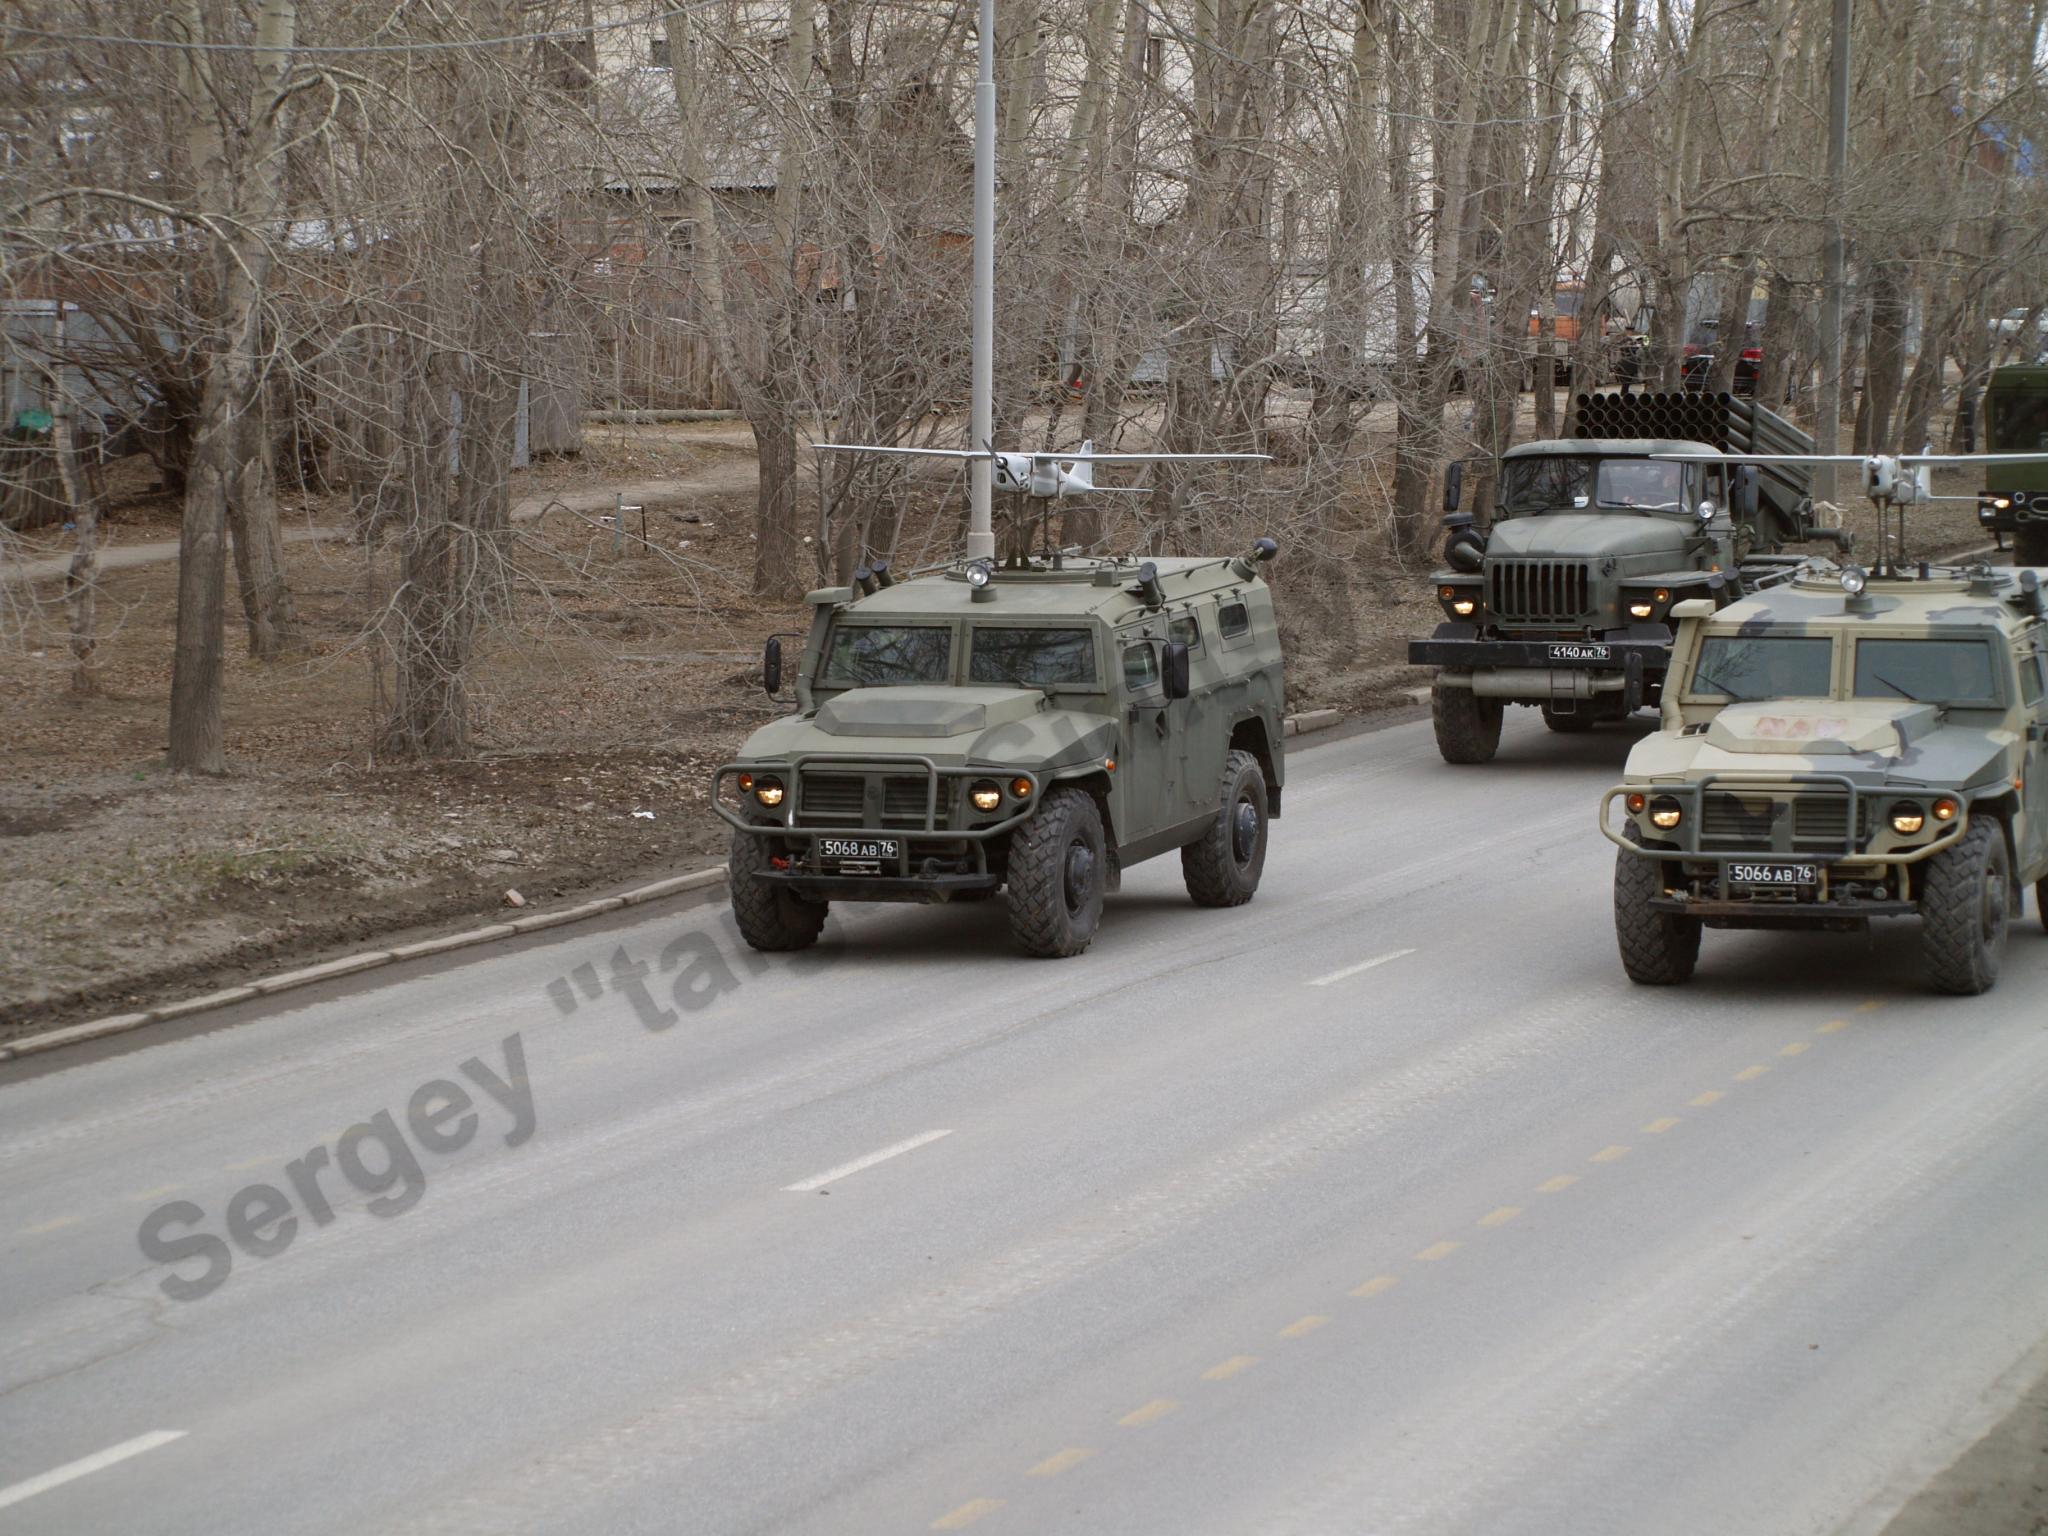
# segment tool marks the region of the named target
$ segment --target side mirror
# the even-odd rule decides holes
[[[1760,487],[1758,466],[1742,465],[1735,468],[1731,500],[1734,514],[1739,521],[1754,522],[1759,514]]]
[[[1163,648],[1163,688],[1168,700],[1186,699],[1190,692],[1190,652],[1187,643],[1169,640]]]
[[[1443,492],[1443,511],[1447,514],[1458,512],[1462,502],[1462,485],[1464,473],[1463,461],[1454,461],[1445,468]]]
[[[765,643],[763,659],[763,690],[771,695],[779,694],[782,680],[782,650],[780,638],[772,635]]]

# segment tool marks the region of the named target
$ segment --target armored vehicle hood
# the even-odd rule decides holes
[[[1493,525],[1486,550],[1490,557],[1562,557],[1580,559],[1649,554],[1676,559],[1683,551],[1690,529],[1678,519],[1628,512],[1560,512],[1515,517]]]
[[[1714,774],[1838,773],[1875,782],[1966,786],[1998,773],[2012,733],[1949,725],[1937,706],[1905,700],[1782,699],[1727,705],[1696,735],[1660,733],[1641,740],[1629,756],[1628,777],[1668,779]]]
[[[900,755],[923,757],[954,766],[984,762],[1053,767],[1104,754],[1114,745],[1115,721],[1087,711],[1057,708],[1038,689],[901,685],[850,689],[827,700],[810,716],[785,717],[759,729],[748,740],[741,755],[748,761],[784,761],[799,755],[876,758]]]

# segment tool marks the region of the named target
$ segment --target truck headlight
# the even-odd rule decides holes
[[[1470,598],[1461,598],[1454,601],[1451,606],[1455,615],[1459,617],[1470,617],[1476,610],[1476,602]]]
[[[1890,821],[1894,831],[1902,835],[1909,835],[1919,833],[1925,825],[1925,812],[1921,806],[1913,802],[1899,802],[1892,807]]]
[[[1632,618],[1645,620],[1651,618],[1655,611],[1654,604],[1647,602],[1631,602],[1627,610]]]
[[[1649,817],[1654,826],[1664,830],[1674,829],[1682,822],[1683,810],[1676,798],[1661,795],[1649,805]]]
[[[772,808],[780,805],[784,799],[785,791],[783,784],[776,778],[769,776],[763,776],[754,782],[753,792],[758,802],[763,806]]]
[[[971,788],[969,794],[970,801],[977,810],[984,812],[993,812],[1001,806],[1002,793],[998,786],[990,782],[982,781],[974,784]]]

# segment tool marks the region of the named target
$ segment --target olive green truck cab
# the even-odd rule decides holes
[[[1721,610],[1702,600],[1682,607],[1660,729],[1632,749],[1622,782],[1601,801],[1600,828],[1618,846],[1613,909],[1623,968],[1639,984],[1678,984],[1693,974],[1704,928],[1862,929],[1876,918],[1919,918],[1924,966],[1938,991],[1978,994],[1995,983],[2008,929],[2032,884],[2048,925],[2048,610],[2039,571],[1980,568],[1873,577],[1853,567],[1815,572]]]
[[[1508,703],[1538,707],[1551,730],[1578,733],[1658,703],[1668,665],[1673,607],[1697,597],[1724,603],[1790,578],[1809,558],[1781,552],[1788,543],[1838,535],[1812,527],[1809,466],[1715,463],[1720,453],[1811,454],[1813,440],[1752,400],[1686,394],[1580,395],[1569,438],[1517,445],[1498,460],[1494,514],[1485,529],[1461,511],[1462,465],[1446,470],[1444,567],[1431,577],[1444,620],[1429,638],[1410,642],[1408,660],[1437,668],[1430,693],[1439,754],[1450,764],[1477,764],[1493,759]]]
[[[1985,486],[1978,499],[1978,520],[1985,531],[2012,538],[2015,565],[2048,566],[2048,478],[2041,463],[1992,463],[1985,466]],[[1984,448],[1987,454],[2041,452],[2048,449],[2048,366],[2010,365],[1994,370],[1984,391]]]
[[[945,902],[988,898],[1005,888],[1012,934],[1030,954],[1067,957],[1086,949],[1124,866],[1178,849],[1189,894],[1200,905],[1239,906],[1256,892],[1284,781],[1282,661],[1271,591],[1260,570],[1278,547],[1264,538],[1244,558],[974,562],[896,583],[884,569],[809,595],[812,619],[796,678],[797,711],[754,731],[735,760],[715,770],[713,807],[733,828],[728,871],[733,911],[745,940],[763,950],[798,950],[816,941],[831,901]],[[771,639],[763,673],[770,693],[780,690],[780,645]]]

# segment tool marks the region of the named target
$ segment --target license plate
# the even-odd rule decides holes
[[[820,838],[816,847],[821,859],[828,860],[873,862],[897,859],[899,852],[899,842],[895,839],[864,839]]]
[[[1818,866],[1813,864],[1729,863],[1728,876],[1731,883],[1750,887],[1791,888],[1811,887],[1818,884]]]
[[[1605,662],[1612,659],[1611,647],[1604,644],[1566,642],[1550,644],[1548,650],[1549,659],[1553,661],[1572,662]]]

